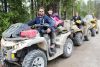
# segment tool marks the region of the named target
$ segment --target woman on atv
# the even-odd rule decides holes
[[[48,15],[50,18],[54,23],[55,28],[57,28],[59,26],[63,26],[63,22],[59,17],[59,16],[54,14],[52,9],[49,9],[48,11]]]
[[[56,35],[55,32],[57,27],[62,26],[63,26],[63,21],[61,20],[60,19],[58,15],[54,15],[53,13],[53,9],[52,8],[48,10],[48,14],[47,14],[50,19],[50,22],[51,20],[54,24],[53,29],[54,29],[52,33],[51,40],[51,44],[54,45],[50,48],[54,48],[55,46],[55,44],[54,39]]]

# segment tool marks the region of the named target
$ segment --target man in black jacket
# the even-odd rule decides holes
[[[77,11],[74,16],[73,16],[71,20],[75,22],[78,20],[81,20],[81,18],[78,13]]]
[[[77,11],[74,16],[73,16],[71,20],[75,22],[75,24],[79,27],[77,28],[82,28],[84,24],[84,23],[78,13]],[[80,20],[82,22],[80,24],[75,21]]]

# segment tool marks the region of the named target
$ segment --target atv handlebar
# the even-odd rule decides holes
[[[35,24],[34,27],[49,27],[49,24]]]
[[[49,26],[43,25],[35,25],[35,27],[47,27]]]

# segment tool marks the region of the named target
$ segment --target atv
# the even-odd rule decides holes
[[[33,27],[29,27],[28,25],[20,23],[16,23],[16,24],[11,25],[7,30],[3,32],[1,42],[1,47],[2,57],[1,61],[3,66],[6,67],[15,67],[17,64],[17,67],[19,66],[24,67],[47,67],[47,61],[53,60],[54,59],[59,56],[61,56],[65,58],[67,58],[71,56],[73,49],[73,42],[70,38],[71,32],[65,30],[64,27],[60,27],[60,33],[59,31],[55,32],[56,34],[56,35],[54,39],[56,45],[55,47],[56,51],[55,54],[51,55],[49,54],[51,53],[50,50],[50,39],[49,35],[44,31],[46,30],[40,30],[43,32],[43,36],[41,36],[41,32],[40,34],[39,30],[41,27],[44,28],[49,26],[46,24],[38,25],[34,25],[34,29]]]
[[[84,34],[84,39],[85,41],[89,41],[91,37],[91,25],[89,21],[88,22],[87,17],[86,17],[82,20],[83,24],[83,26],[84,30],[83,28],[84,32],[83,30]]]
[[[89,22],[91,22],[91,35],[94,36],[99,33],[99,28],[97,22],[97,20],[95,19],[93,19]]]
[[[73,39],[74,44],[78,46],[82,45],[83,41],[86,40],[88,41],[89,39],[90,31],[86,25],[87,24],[85,24],[80,20],[79,20],[75,21],[76,22],[71,21],[71,33],[72,31],[71,36],[72,41]]]
[[[95,36],[97,32],[98,35],[99,31],[99,27],[97,21],[98,20],[94,17],[92,16],[94,15],[88,14],[90,15],[86,15],[85,20],[86,18],[86,22],[90,25],[90,28],[89,28],[91,32],[91,36]]]

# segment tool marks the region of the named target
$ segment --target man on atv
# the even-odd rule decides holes
[[[45,24],[46,23],[46,24],[49,24],[49,28],[48,29],[46,29],[46,33],[48,33],[48,35],[50,35],[50,39],[51,39],[51,47],[50,47],[53,51],[56,52],[54,51],[56,49],[54,48],[55,46],[53,44],[54,42],[53,42],[53,38],[52,37],[53,37],[53,33],[55,29],[54,27],[54,22],[45,14],[45,9],[42,7],[40,7],[38,12],[38,16],[36,17],[35,20],[33,20],[28,23],[29,26],[35,25],[34,24]],[[41,33],[41,30],[38,31]],[[54,50],[53,50],[54,49]]]
[[[83,21],[82,23],[81,19],[82,20],[77,11],[74,16],[73,16],[71,20],[75,22],[75,24],[79,27],[77,28],[82,28]]]
[[[74,16],[73,16],[71,20],[73,20],[75,23],[77,20],[81,20],[81,18],[78,13],[77,11]]]

